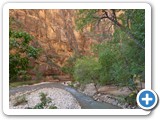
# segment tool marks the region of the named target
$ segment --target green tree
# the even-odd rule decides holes
[[[101,66],[97,74],[99,74],[99,82],[103,84],[110,84],[125,85],[130,86],[133,90],[135,85],[134,81],[134,77],[139,75],[141,80],[143,77],[142,73],[144,73],[145,69],[145,15],[145,10],[141,9],[120,10],[114,9],[110,9],[112,10],[79,10],[77,13],[78,16],[76,22],[78,30],[84,31],[82,30],[86,28],[86,27],[91,26],[91,27],[96,25],[104,19],[106,20],[104,21],[110,21],[114,26],[114,32],[111,41],[105,41],[102,43],[94,46],[94,52]]]
[[[39,51],[41,49],[36,48],[30,44],[30,43],[33,38],[32,36],[25,32],[15,31],[11,29],[10,28],[9,35],[9,48],[10,52],[9,57],[9,76],[10,82],[16,81],[20,79],[22,79],[24,80],[28,78],[27,71],[28,70],[32,67],[30,65],[29,67],[30,58],[32,58],[36,59],[38,57]]]
[[[106,19],[113,23],[115,25],[115,29],[116,27],[120,28],[121,31],[125,32],[127,36],[137,44],[140,48],[144,49],[144,45],[145,41],[144,37],[145,35],[145,10],[141,9],[135,9],[125,10],[127,9],[122,10],[118,9],[104,10],[97,10],[91,9],[93,10],[81,10],[77,11],[77,16],[78,16],[76,20],[77,29],[79,30],[83,30],[85,27],[90,26],[98,25],[99,21],[100,23],[102,19]]]
[[[90,57],[86,56],[88,57],[83,57],[79,59],[77,59],[74,67],[74,71],[73,75],[75,79],[76,80],[83,84],[90,83],[92,82],[97,83],[99,78],[99,72],[101,68],[101,66],[95,58],[91,57]]]

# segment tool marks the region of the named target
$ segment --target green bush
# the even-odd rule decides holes
[[[15,99],[14,107],[15,106],[19,106],[17,105],[23,104],[29,102],[26,100],[26,96],[24,95],[20,95],[22,96],[17,96]]]
[[[105,43],[98,45],[98,58],[100,63],[102,67],[100,71],[100,83],[105,84],[116,84],[122,86],[126,86],[131,85],[131,87],[134,86],[133,78],[134,75],[140,75],[144,70],[144,51],[139,50],[133,42],[128,40],[130,42],[125,42],[121,44],[114,41]],[[129,45],[132,44],[131,46]],[[132,82],[133,84],[131,84]]]
[[[32,46],[30,43],[33,38],[32,36],[25,32],[15,31],[14,31],[10,29],[9,34],[9,48],[10,52],[9,59],[9,76],[10,82],[11,82],[23,79],[24,80],[26,80],[30,78],[28,74],[27,75],[27,70],[31,68],[29,65],[30,58],[34,58],[35,59],[37,58],[39,53],[39,49]]]
[[[82,58],[77,60],[75,64],[74,71],[74,76],[75,80],[76,80],[83,84],[93,82],[98,82],[99,76],[99,71],[101,67],[97,60],[95,58],[91,57],[84,57]]]
[[[126,97],[125,100],[128,104],[132,106],[136,106],[137,105],[136,100],[137,93],[135,92],[130,93],[132,94],[128,94],[130,95]]]
[[[74,68],[76,60],[82,56],[78,55],[74,54],[74,55],[68,58],[65,64],[61,69],[64,73],[71,74],[72,76],[74,72]]]
[[[105,43],[100,46],[101,49],[102,46],[103,50],[100,49],[99,51],[99,61],[103,67],[102,67],[101,71],[100,80],[102,83],[103,84],[117,84],[119,85],[126,84],[126,80],[130,77],[130,73],[129,75],[128,70],[126,63],[125,62],[125,58],[122,54],[120,50],[120,44],[116,43],[113,44],[111,41],[111,43],[107,42],[109,43]],[[104,47],[105,45],[105,49]]]
[[[40,92],[40,98],[41,102],[37,104],[32,108],[35,109],[46,109],[44,108],[48,107],[48,105],[50,110],[51,109],[56,109],[58,108],[54,105],[53,104],[51,105],[50,106],[49,105],[51,103],[52,101],[53,100],[49,97],[46,96],[48,95],[42,92],[41,94]]]
[[[122,86],[128,86],[133,89],[135,89],[134,76],[138,76],[142,77],[139,79],[144,80],[144,74],[145,68],[145,34],[145,11],[143,10],[134,10],[136,9],[122,10],[117,9],[113,10],[78,10],[78,16],[76,20],[76,24],[78,29],[83,31],[85,29],[90,25],[95,27],[100,21],[99,19],[94,16],[103,16],[107,21],[107,19],[114,24],[114,30],[112,38],[112,40],[104,42],[94,46],[93,49],[95,59],[99,59],[96,62],[100,68],[98,68],[98,73],[96,70],[96,75],[100,84],[114,84]],[[90,60],[83,60],[82,58],[82,62],[79,62],[79,67],[76,66],[75,72],[76,70],[75,78],[85,81],[90,81],[95,78],[88,77],[95,70],[92,69],[96,68],[93,64],[93,67],[89,61]],[[106,13],[112,14],[113,19],[115,15],[115,20],[108,19],[108,14]],[[114,14],[114,12],[117,13],[120,11],[125,11],[118,15]],[[82,77],[78,74],[78,70],[82,73]],[[83,72],[87,71],[87,73],[83,73]],[[106,14],[106,18],[104,17]],[[106,27],[107,29],[107,25],[106,23]],[[109,12],[112,11],[112,13]],[[86,76],[86,80],[85,79]]]
[[[95,82],[96,83],[104,85],[109,84],[114,84],[120,86],[128,86],[131,88],[135,89],[135,84],[133,80],[133,76],[137,75],[141,75],[142,72],[143,74],[144,68],[144,52],[139,50],[132,42],[133,41],[127,42],[122,43],[124,44],[116,43],[115,41],[111,41],[94,46],[94,52],[96,56],[92,57],[83,57],[77,60],[75,64],[74,71],[74,76],[75,80],[77,80],[83,83]]]

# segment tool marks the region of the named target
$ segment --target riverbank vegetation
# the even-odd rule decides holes
[[[97,23],[104,19],[109,19],[114,27],[113,37],[109,40],[104,40],[98,44],[93,45],[91,50],[93,54],[87,55],[82,55],[75,60],[71,62],[67,72],[73,74],[75,80],[77,80],[82,83],[89,83],[93,82],[104,85],[109,84],[113,84],[121,86],[128,86],[134,90],[136,86],[134,80],[138,78],[141,80],[144,80],[145,62],[145,49],[144,51],[145,43],[145,14],[144,10],[109,10],[111,11],[103,10],[79,10],[77,14],[78,14],[77,22],[77,28],[82,31],[86,29],[86,27],[91,26],[90,30],[93,29]],[[116,12],[123,12],[123,14],[116,16]],[[98,18],[94,16],[99,15]]]
[[[141,9],[102,9],[94,10],[67,10],[51,11],[53,12],[42,10],[23,10],[10,10],[10,15],[9,47],[10,52],[9,59],[9,75],[10,85],[19,82],[32,84],[35,81],[54,81],[56,75],[68,75],[70,80],[74,82],[77,81],[81,84],[93,83],[97,85],[114,85],[120,87],[128,87],[133,93],[126,97],[128,101],[135,104],[134,100],[138,91],[143,88],[141,84],[145,82],[145,14],[145,10]],[[20,14],[21,17],[14,17],[14,15]],[[27,26],[31,24],[30,28]]]

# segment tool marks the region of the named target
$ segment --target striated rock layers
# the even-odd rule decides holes
[[[76,31],[76,27],[75,23],[78,13],[77,15],[77,10],[54,9],[53,9],[10,9],[9,13],[10,15],[10,21],[15,21],[10,24],[10,28],[14,29],[15,30],[22,30],[27,32],[33,36],[34,36],[34,41],[33,39],[32,45],[38,47],[42,49],[42,52],[40,56],[37,61],[31,60],[31,64],[35,68],[28,72],[33,75],[33,80],[35,76],[38,76],[38,80],[41,76],[50,76],[54,74],[63,74],[60,69],[60,67],[64,65],[65,61],[72,56],[80,54],[86,55],[87,54],[93,54],[90,50],[90,46],[95,43],[100,42],[108,38],[104,36],[107,36],[104,34],[110,35],[110,31],[107,31],[108,29],[113,32],[112,27],[113,29],[113,25],[107,29],[104,24],[108,24],[106,20],[103,21],[97,25],[94,26],[94,29],[92,33],[88,30],[89,26],[83,31],[80,32]],[[98,38],[96,34],[98,34]]]
[[[15,30],[22,30],[27,32],[33,36],[34,36],[34,41],[33,39],[32,45],[38,47],[42,49],[42,51],[41,55],[38,60],[31,60],[31,65],[35,68],[30,71],[29,71],[31,75],[33,75],[32,79],[37,79],[37,75],[40,79],[41,76],[50,76],[54,74],[62,74],[60,68],[60,67],[64,65],[65,61],[70,57],[75,54],[78,54],[83,50],[87,51],[85,50],[89,49],[88,46],[91,42],[90,40],[84,43],[83,42],[85,38],[79,33],[75,30],[75,21],[74,23],[75,15],[76,10],[29,10],[17,9],[13,9],[9,11],[10,16],[10,20],[14,20],[14,21],[11,25],[10,23],[10,28],[11,28]]]

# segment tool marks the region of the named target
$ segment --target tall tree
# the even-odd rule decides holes
[[[77,18],[76,23],[77,25],[77,29],[83,31],[87,28],[89,27],[93,27],[98,25],[102,22],[106,22],[110,21],[114,27],[113,35],[111,40],[102,42],[102,44],[98,44],[95,48],[96,57],[98,58],[98,62],[100,62],[101,66],[98,73],[100,77],[99,80],[103,82],[105,84],[115,83],[115,84],[131,86],[134,90],[135,82],[134,84],[135,77],[139,76],[141,80],[143,79],[144,81],[145,61],[145,10],[141,9],[128,9],[130,10],[124,9],[112,9],[106,10],[102,9],[104,10],[79,10],[77,13]],[[106,28],[106,29],[110,27],[110,25],[106,24],[102,24],[107,27]]]
[[[112,22],[115,26],[116,27],[118,27],[128,35],[137,45],[138,46],[143,49],[145,48],[144,42],[145,28],[144,29],[145,23],[145,10],[136,9],[132,10],[124,10],[110,9],[108,10],[79,10],[77,14],[79,16],[76,21],[77,25],[77,27],[79,30],[83,30],[86,26],[88,26],[92,24],[96,25],[100,23],[103,19],[106,19]]]

